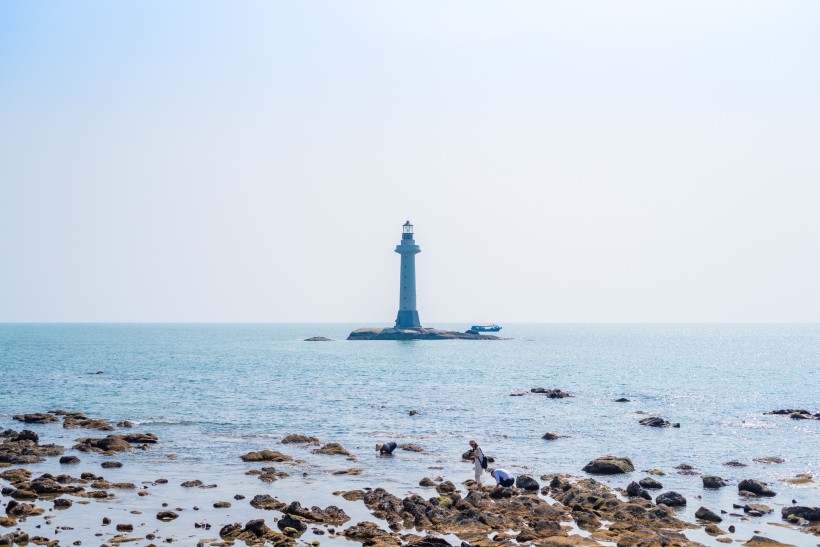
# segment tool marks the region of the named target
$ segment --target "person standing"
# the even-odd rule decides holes
[[[481,449],[475,440],[470,440],[469,443],[472,453],[472,460],[474,464],[475,477],[475,481],[480,487],[482,484],[483,471],[486,467],[486,457]]]

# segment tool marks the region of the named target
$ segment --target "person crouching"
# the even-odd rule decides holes
[[[507,470],[499,468],[491,471],[491,475],[496,481],[497,485],[504,487],[510,487],[514,485],[515,481],[514,477],[510,474]]]

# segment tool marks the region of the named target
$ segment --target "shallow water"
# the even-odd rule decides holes
[[[178,537],[217,537],[219,527],[230,522],[272,516],[247,506],[252,495],[266,493],[305,505],[338,505],[358,520],[374,520],[359,502],[346,502],[331,491],[380,485],[398,495],[411,491],[432,495],[417,485],[421,477],[441,475],[458,483],[472,476],[470,466],[459,461],[469,438],[476,438],[488,453],[513,472],[575,474],[592,458],[606,453],[631,457],[638,472],[605,481],[619,487],[645,476],[640,470],[662,468],[664,489],[684,493],[690,504],[680,513],[689,521],[700,505],[732,512],[732,503],[740,503],[735,482],[749,477],[771,482],[779,496],[762,502],[775,508],[775,514],[746,523],[729,516],[720,526],[737,525],[736,538],[748,539],[753,530],[796,544],[815,545],[814,538],[765,522],[780,522],[779,509],[795,498],[801,505],[820,505],[820,489],[785,485],[779,480],[807,472],[820,479],[820,421],[798,421],[762,413],[777,408],[803,408],[820,412],[820,325],[507,325],[501,333],[513,339],[495,342],[455,341],[343,341],[358,324],[283,325],[0,325],[0,427],[23,428],[10,415],[62,408],[116,421],[127,419],[137,423],[135,430],[157,433],[161,442],[149,451],[123,455],[124,469],[101,470],[102,457],[79,453],[82,463],[65,470],[74,475],[90,470],[111,480],[136,482],[164,476],[171,484],[150,486],[151,497],[122,492],[114,502],[96,502],[59,513],[52,525],[72,523],[59,537],[88,540],[99,527],[99,508],[110,507],[128,515],[143,535],[151,527]],[[268,486],[243,473],[254,466],[239,461],[239,454],[262,448],[278,449],[306,461],[288,470],[293,476]],[[359,462],[311,454],[308,449],[276,442],[288,433],[302,433],[341,443],[359,457]],[[704,491],[699,476],[679,476],[673,467],[681,462],[734,481],[721,491]],[[42,441],[70,445],[79,436],[96,436],[96,432],[65,430],[59,424],[25,426],[40,433]],[[376,458],[372,445],[386,439],[420,444],[426,453],[397,451],[395,458]],[[561,388],[575,397],[555,401],[539,396],[509,397],[533,387]],[[163,501],[189,509],[176,522],[164,525],[153,519]],[[657,429],[637,425],[644,412],[681,423],[681,429]],[[193,491],[176,486],[189,478],[218,484],[218,489]],[[330,471],[362,466],[366,473],[357,477],[332,477]],[[36,472],[60,468],[55,461],[26,467]],[[768,456],[783,457],[783,464],[761,464],[751,460]],[[210,504],[223,499],[234,503],[230,510],[214,510]],[[214,525],[209,532],[193,529],[193,523],[206,520]],[[568,436],[552,442],[540,439],[546,431]],[[306,343],[308,336],[327,336],[337,341]],[[744,469],[722,465],[732,458],[748,464]],[[247,495],[246,501],[232,500],[235,493]],[[462,330],[467,325],[435,325]],[[612,402],[626,396],[631,403]],[[129,515],[135,507],[145,514]]]

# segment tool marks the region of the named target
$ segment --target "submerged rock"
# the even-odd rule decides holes
[[[650,417],[639,420],[639,423],[644,426],[664,428],[679,428],[681,424],[677,423],[672,423],[667,421],[660,417]]]
[[[332,341],[334,340],[325,337],[319,336],[315,336],[317,337],[311,337],[304,340],[305,341],[313,342],[320,341]]]
[[[290,434],[283,438],[280,442],[284,444],[303,444],[322,445],[319,439],[315,437],[298,434]]]
[[[59,422],[59,419],[55,416],[51,414],[43,413],[29,413],[31,414],[14,415],[12,419],[26,423],[37,424],[45,424]]]
[[[532,388],[530,391],[531,393],[544,395],[549,398],[568,398],[572,397],[572,395],[559,389],[552,389],[542,388]]]

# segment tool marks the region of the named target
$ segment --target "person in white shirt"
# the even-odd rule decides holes
[[[468,441],[472,451],[472,460],[474,464],[475,477],[475,481],[480,487],[482,484],[483,471],[486,467],[486,457],[481,449],[475,440]]]
[[[509,487],[514,486],[515,480],[507,470],[499,468],[491,471],[491,475],[496,481],[497,485],[505,487]]]

